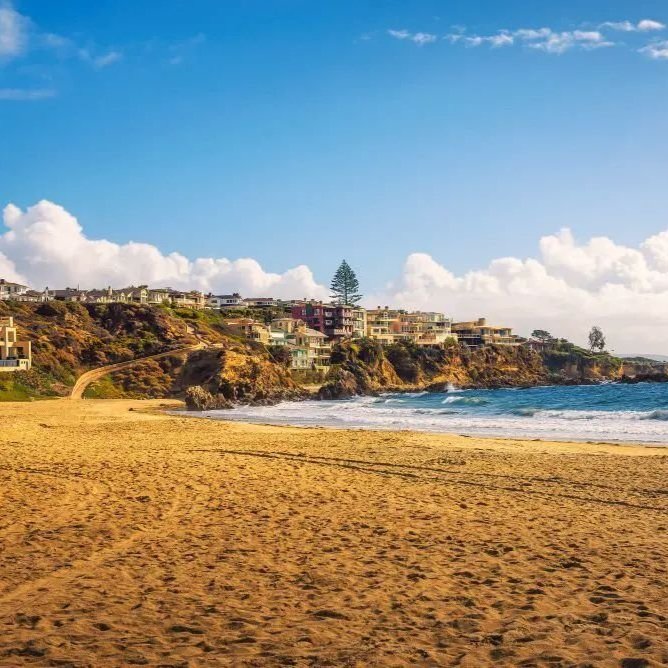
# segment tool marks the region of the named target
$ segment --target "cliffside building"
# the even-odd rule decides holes
[[[0,372],[23,370],[27,370],[31,369],[32,359],[31,342],[27,340],[19,340],[17,334],[17,329],[14,325],[14,321],[13,317],[0,317]]]
[[[304,321],[309,328],[319,331],[329,339],[339,340],[353,336],[353,306],[325,304],[321,302],[305,302],[291,307],[292,318]]]
[[[513,334],[511,328],[507,327],[494,326],[487,324],[485,317],[474,321],[453,323],[452,330],[457,336],[460,343],[464,343],[471,348],[476,348],[488,345],[500,345],[517,346],[521,344],[523,339]]]
[[[17,283],[7,281],[4,279],[0,279],[0,300],[16,299],[20,296],[24,294],[29,290],[28,286]]]

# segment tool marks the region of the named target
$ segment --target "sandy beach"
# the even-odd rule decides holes
[[[494,440],[425,434],[285,428],[226,423],[160,414],[161,401],[57,401],[0,405],[0,666],[489,666],[660,666],[668,664],[668,449],[662,448]]]

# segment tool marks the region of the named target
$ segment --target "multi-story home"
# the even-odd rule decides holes
[[[353,338],[364,338],[367,334],[367,314],[366,309],[355,305],[352,309],[352,327],[353,329],[352,334]]]
[[[270,346],[272,342],[271,331],[269,327],[250,318],[242,318],[238,319],[225,321],[225,325],[235,332],[250,340]]]
[[[292,318],[277,318],[272,321],[270,328],[270,344],[288,347],[292,355],[291,369],[313,369],[324,370],[328,369],[331,363],[331,345],[322,332],[307,327],[303,321]]]
[[[242,308],[246,306],[244,299],[240,296],[239,292],[227,295],[217,295],[209,294],[207,297],[208,306],[213,309],[236,308]]]
[[[7,281],[4,279],[0,279],[0,300],[4,300],[15,299],[24,294],[29,290],[28,286],[17,283]]]
[[[305,347],[294,345],[289,346],[291,357],[291,368],[297,370],[308,370],[312,368],[310,359],[309,358],[309,350]]]
[[[326,336],[319,331],[306,327],[302,327],[295,330],[294,335],[296,345],[307,349],[308,363],[310,369],[330,367],[331,346],[326,340]]]
[[[271,321],[271,328],[274,330],[281,330],[287,333],[294,333],[298,329],[305,327],[307,325],[301,320],[295,319],[291,317],[285,317],[281,318],[276,318]]]
[[[400,334],[401,338],[409,340],[413,342],[417,345],[425,346],[438,345],[445,343],[448,339],[456,340],[456,336],[452,332],[452,320],[445,317],[443,313],[414,311],[400,314]]]
[[[456,340],[456,336],[452,332],[452,321],[442,313],[417,311],[413,312],[398,309],[382,308],[380,306],[375,309],[367,311],[367,336],[379,340],[382,344],[387,345],[400,341],[409,341],[421,346],[430,346],[443,344],[449,339]]]
[[[352,306],[325,304],[321,302],[306,302],[291,307],[292,318],[303,320],[309,328],[319,331],[328,338],[338,340],[351,337],[353,332]]]
[[[401,315],[406,312],[396,309],[391,309],[387,306],[383,307],[379,306],[375,309],[366,311],[367,323],[366,333],[368,337],[376,339],[385,345],[393,344],[398,338],[401,332]]]
[[[480,318],[474,321],[452,323],[452,332],[457,335],[459,342],[465,344],[471,348],[476,348],[488,345],[501,345],[516,346],[521,344],[522,340],[520,337],[513,335],[511,328],[488,325],[485,318]]]
[[[188,291],[184,292],[168,289],[169,299],[172,305],[176,307],[199,309],[204,309],[206,305],[206,300],[203,294],[198,291]]]
[[[32,360],[31,342],[27,340],[19,340],[17,336],[17,329],[14,325],[14,321],[13,317],[0,317],[0,372],[23,370],[28,370],[31,368]]]

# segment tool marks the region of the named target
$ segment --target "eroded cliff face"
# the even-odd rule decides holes
[[[176,393],[186,393],[188,388],[197,387],[202,389],[186,395],[190,409],[228,408],[235,403],[273,403],[280,400],[297,399],[305,397],[307,393],[297,385],[286,368],[277,364],[271,360],[267,352],[259,347],[253,351],[240,344],[232,342],[223,344],[218,347],[192,352],[183,366],[175,384]]]
[[[589,356],[576,350],[539,353],[523,347],[494,346],[473,350],[454,345],[441,348],[420,348],[407,343],[397,344],[384,348],[372,341],[343,342],[336,348],[333,359],[335,363],[325,384],[318,395],[322,398],[340,398],[385,391],[425,390],[440,391],[451,385],[463,388],[529,387],[545,384],[583,383],[620,379],[622,372],[621,361],[607,355]]]

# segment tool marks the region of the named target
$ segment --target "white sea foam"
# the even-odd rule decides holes
[[[496,400],[501,395],[485,394],[485,397],[466,395],[448,396],[419,393],[358,398],[342,401],[305,401],[258,407],[243,406],[230,410],[195,414],[218,419],[245,421],[280,425],[317,426],[382,430],[407,430],[492,436],[591,441],[641,442],[668,445],[668,409],[634,410],[543,408],[528,403],[539,396],[512,392],[513,400]],[[602,399],[580,388],[574,388],[575,405],[596,405]],[[582,399],[586,396],[590,399],[588,404]]]

